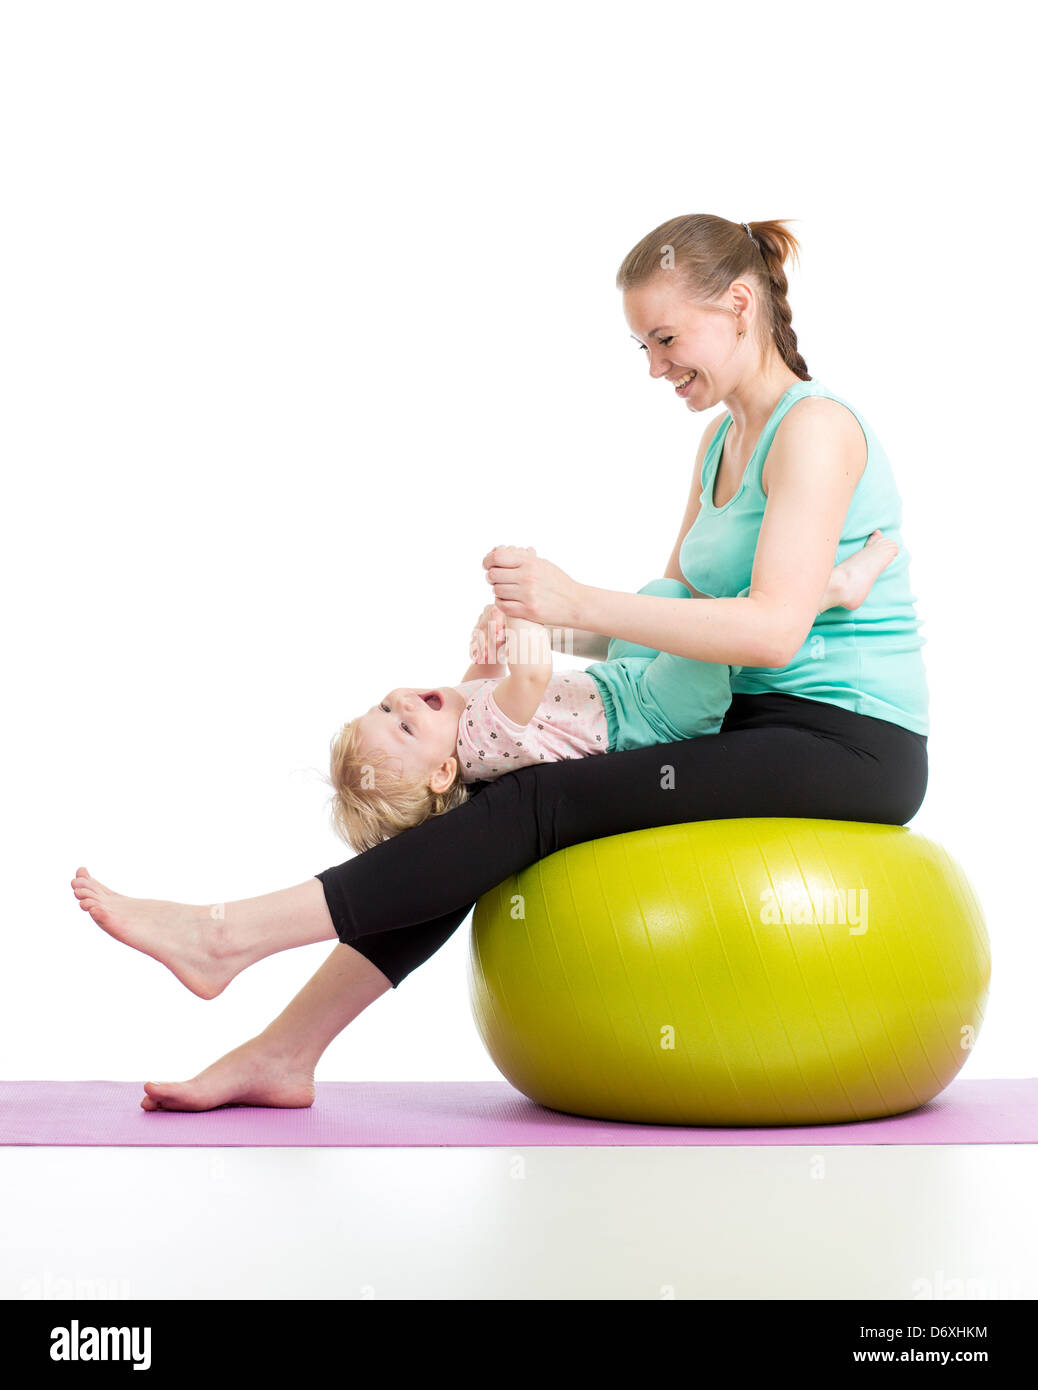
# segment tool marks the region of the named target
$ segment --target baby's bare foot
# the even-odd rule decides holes
[[[117,894],[92,877],[82,866],[72,881],[73,891],[81,906],[103,930],[120,942],[132,946],[166,965],[191,992],[208,1001],[220,994],[244,963],[232,949],[219,909],[186,905],[163,901],[136,899]]]
[[[863,603],[879,575],[891,562],[897,554],[899,548],[896,542],[884,537],[880,530],[876,530],[869,537],[864,547],[850,556],[834,569],[832,578],[836,597],[834,605],[854,610]]]
[[[202,1111],[229,1105],[241,1105],[286,1108],[303,1108],[312,1106],[315,1096],[314,1071],[296,1059],[289,1058],[261,1035],[230,1052],[189,1081],[178,1083],[145,1083],[146,1095],[140,1106],[147,1110]]]

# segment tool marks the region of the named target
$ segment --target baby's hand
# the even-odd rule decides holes
[[[472,633],[469,649],[470,660],[476,665],[491,665],[498,664],[498,650],[505,637],[506,616],[496,605],[490,604],[484,608]]]

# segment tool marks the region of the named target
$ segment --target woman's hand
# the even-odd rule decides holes
[[[551,562],[537,556],[534,549],[502,545],[494,548],[483,559],[487,580],[493,585],[496,604],[506,615],[554,627],[580,627],[584,588]]]

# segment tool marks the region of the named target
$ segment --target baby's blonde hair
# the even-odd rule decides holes
[[[334,790],[331,812],[332,822],[338,835],[356,851],[361,852],[429,818],[455,808],[468,799],[468,788],[461,780],[459,767],[450,786],[444,792],[435,792],[426,784],[408,779],[385,767],[387,755],[381,750],[365,752],[360,745],[359,720],[353,719],[345,724],[332,741],[330,753],[330,782]]]

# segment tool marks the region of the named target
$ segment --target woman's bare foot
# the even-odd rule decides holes
[[[84,867],[79,867],[71,885],[82,909],[88,912],[96,924],[117,940],[139,950],[166,965],[191,992],[206,1000],[214,999],[248,962],[232,945],[219,907],[201,907],[156,900],[136,899],[117,894],[92,877]]]
[[[896,542],[884,537],[880,530],[875,530],[869,537],[864,547],[834,568],[827,596],[826,607],[841,606],[847,609],[855,609],[863,603],[879,575],[896,556],[899,548]]]
[[[145,1081],[146,1095],[139,1107],[147,1111],[212,1111],[222,1105],[273,1105],[283,1109],[302,1109],[314,1104],[314,1068],[287,1056],[261,1034],[237,1047],[188,1081]]]
[[[287,1055],[261,1034],[230,1052],[189,1081],[178,1083],[145,1083],[146,1095],[140,1106],[147,1110],[202,1111],[229,1105],[247,1105],[264,1107],[303,1108],[312,1106],[315,1096],[313,1068]]]

